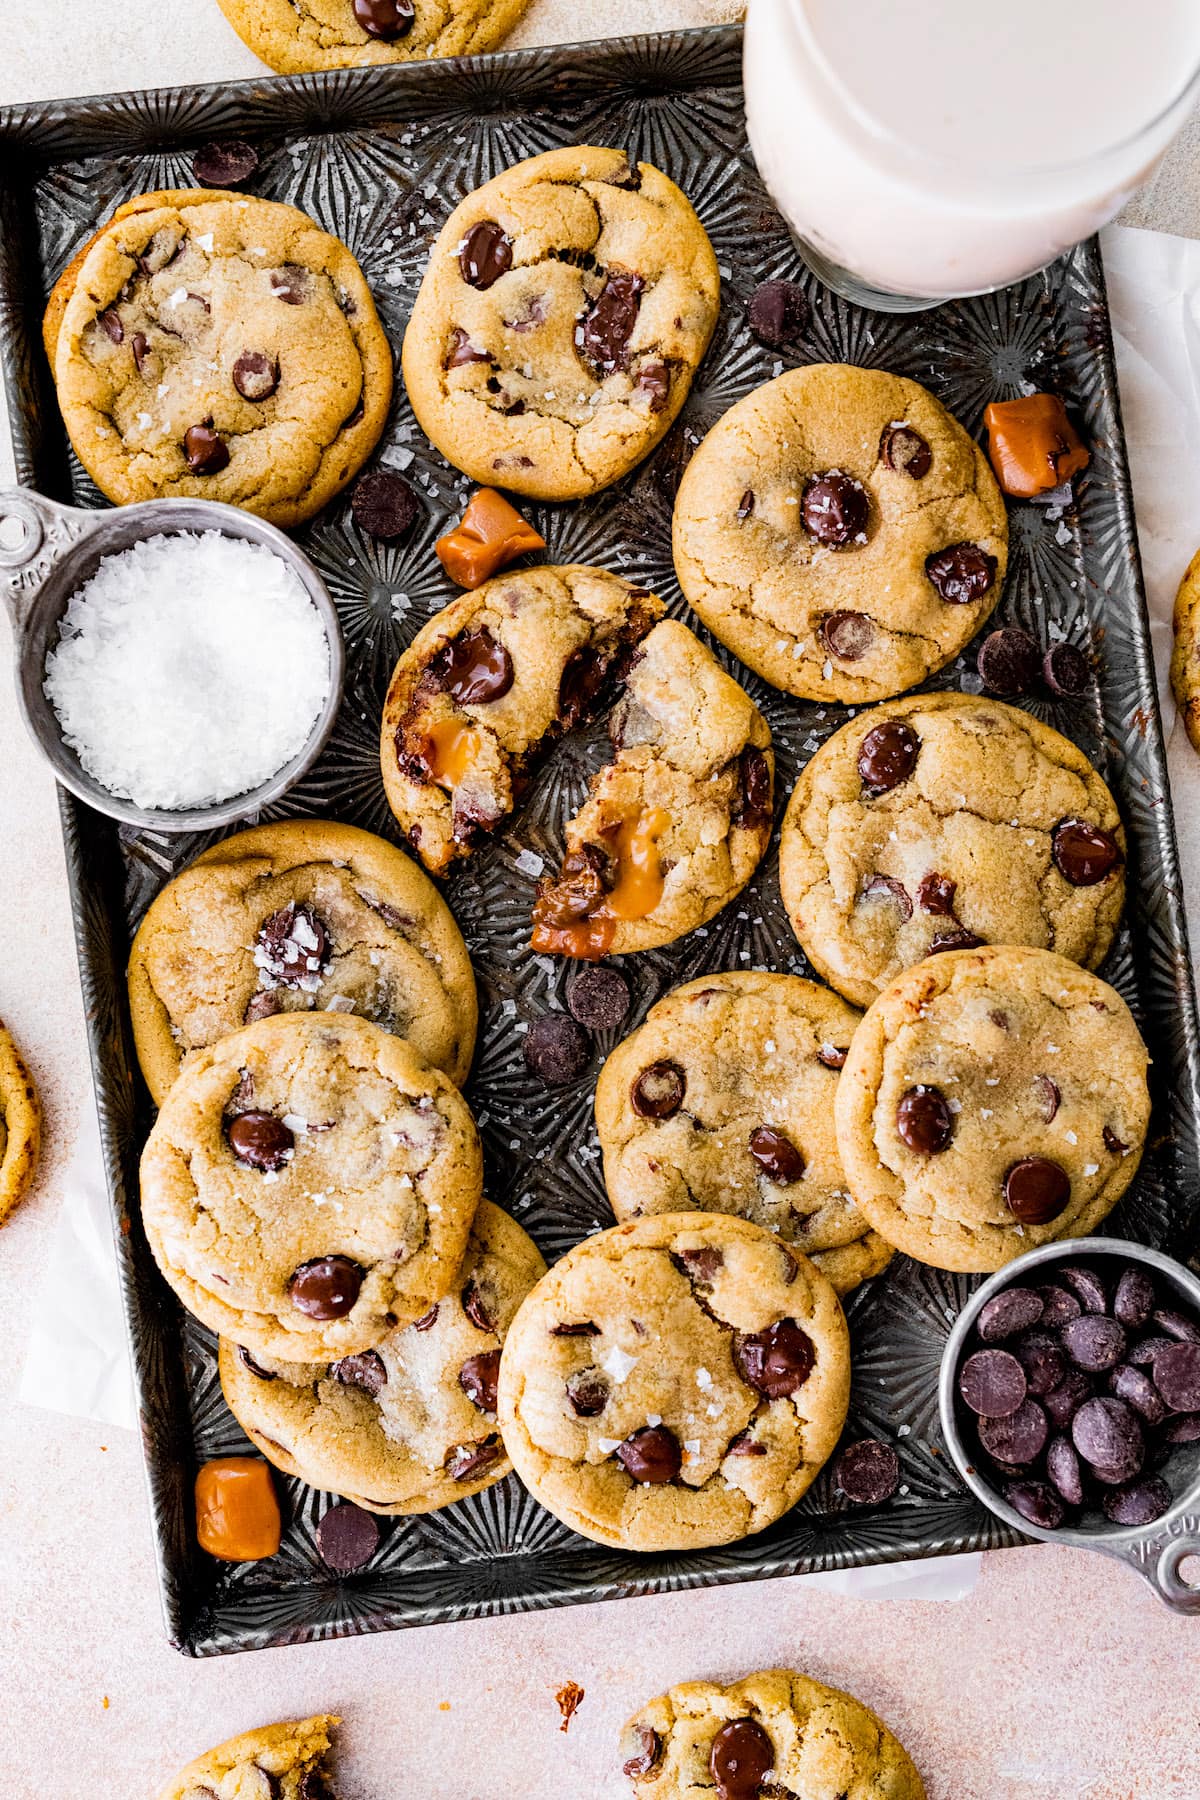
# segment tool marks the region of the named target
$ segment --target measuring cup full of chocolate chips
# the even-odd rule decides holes
[[[946,1342],[940,1367],[939,1402],[944,1442],[962,1480],[991,1511],[1017,1532],[1049,1542],[1097,1551],[1130,1565],[1173,1610],[1200,1615],[1200,1279],[1180,1262],[1140,1244],[1108,1237],[1055,1241],[1031,1250],[989,1278],[969,1299]]]
[[[94,809],[134,827],[175,834],[213,829],[256,814],[282,796],[314,763],[329,738],[341,698],[345,658],[336,608],[314,565],[281,531],[239,508],[201,499],[159,499],[109,510],[90,510],[59,504],[28,488],[0,488],[0,588],[13,624],[18,699],[27,728],[63,786]]]

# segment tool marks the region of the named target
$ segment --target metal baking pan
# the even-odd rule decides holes
[[[1081,702],[1028,702],[1097,760],[1117,794],[1130,839],[1130,915],[1104,971],[1131,1003],[1154,1056],[1154,1127],[1142,1170],[1111,1228],[1181,1255],[1192,1247],[1199,1191],[1200,1047],[1101,266],[1095,242],[1010,290],[907,317],[873,315],[833,297],[809,275],[754,171],[744,136],[738,28],[721,28],[406,67],[143,93],[10,109],[0,115],[0,340],[20,480],[75,505],[104,504],[68,449],[40,348],[39,317],[47,289],[69,256],[116,204],[142,190],[191,184],[190,147],[223,134],[252,138],[262,157],[251,191],[300,205],[356,251],[397,349],[430,245],[452,204],[516,159],[571,141],[619,144],[660,166],[688,192],[714,242],[724,284],[721,323],[685,411],[654,455],[622,483],[578,505],[528,507],[556,560],[596,561],[635,577],[685,613],[670,561],[670,510],[679,475],[698,438],[736,400],[784,366],[747,333],[746,303],[764,276],[801,278],[814,308],[796,360],[838,359],[896,370],[929,384],[973,433],[988,402],[1033,384],[1062,392],[1094,452],[1069,509],[1014,505],[1010,570],[999,616],[1093,652],[1097,685]],[[138,1223],[136,1164],[151,1112],[132,1059],[123,972],[131,932],[154,892],[209,841],[120,828],[63,792],[61,811],[101,1124],[134,1360],[167,1629],[179,1649],[199,1655],[641,1593],[980,1548],[1014,1540],[957,1482],[938,1443],[937,1372],[941,1345],[971,1282],[905,1261],[849,1299],[856,1368],[849,1431],[885,1435],[900,1451],[903,1486],[890,1504],[867,1511],[846,1506],[827,1473],[793,1511],[761,1537],[688,1557],[626,1557],[583,1541],[540,1509],[513,1479],[441,1512],[391,1523],[369,1569],[339,1582],[318,1559],[313,1533],[327,1498],[286,1482],[289,1520],[280,1554],[264,1564],[219,1566],[195,1548],[190,1493],[197,1461],[245,1446],[219,1392],[212,1337],[184,1317],[156,1273]],[[527,950],[531,851],[550,860],[604,748],[601,733],[559,747],[508,830],[455,874],[446,891],[475,958],[482,1005],[481,1046],[468,1092],[485,1137],[489,1193],[529,1227],[549,1258],[609,1220],[590,1114],[595,1069],[549,1103],[521,1059],[521,1026],[559,1000],[565,969]],[[381,454],[417,485],[428,512],[409,543],[387,548],[360,536],[344,496],[299,535],[337,600],[348,652],[346,698],[331,742],[315,769],[271,815],[323,813],[395,836],[376,761],[380,703],[395,656],[452,592],[432,554],[432,541],[459,513],[467,485],[424,441],[400,392]],[[747,965],[806,971],[780,903],[773,852],[744,896],[678,945],[626,961],[637,999],[631,1027],[666,988],[705,971]],[[785,797],[801,764],[846,714],[775,693],[721,652],[770,719]],[[978,689],[970,651],[934,684]]]

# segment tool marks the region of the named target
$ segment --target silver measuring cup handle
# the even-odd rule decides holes
[[[59,558],[96,525],[96,513],[57,503],[27,487],[0,486],[0,589],[18,633],[28,618],[36,593]]]

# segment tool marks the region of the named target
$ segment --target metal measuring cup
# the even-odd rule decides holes
[[[13,623],[18,699],[24,722],[59,782],[92,808],[126,824],[166,833],[198,832],[218,828],[254,814],[281,798],[311,767],[328,741],[341,701],[346,657],[336,608],[315,566],[282,532],[249,513],[223,503],[194,499],[159,499],[109,510],[87,510],[56,503],[25,487],[0,488],[0,587]],[[323,623],[329,648],[330,686],[326,702],[301,751],[260,786],[209,806],[175,810],[144,808],[109,792],[84,769],[75,751],[66,743],[58,717],[44,691],[46,658],[57,642],[60,622],[74,593],[93,576],[102,558],[120,552],[147,537],[208,530],[266,547],[295,570]]]

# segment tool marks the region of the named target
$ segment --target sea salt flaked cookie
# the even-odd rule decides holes
[[[925,1800],[925,1786],[903,1747],[880,1718],[854,1697],[791,1669],[772,1669],[752,1674],[727,1686],[706,1682],[681,1683],[641,1707],[623,1727],[620,1755],[623,1772],[637,1800],[720,1800],[757,1800],[757,1796],[795,1796],[797,1800]]]
[[[928,390],[903,377],[841,364],[814,364],[788,371],[736,403],[709,432],[686,469],[676,500],[673,528],[674,557],[681,587],[704,623],[751,668],[776,686],[801,697],[859,703],[879,700],[915,686],[960,653],[1001,596],[1007,560],[1007,522],[1003,500],[984,453]]]
[[[631,1551],[691,1550],[730,1542],[770,1525],[806,1491],[836,1443],[844,1421],[849,1395],[849,1340],[837,1294],[812,1263],[761,1227],[730,1216],[675,1213],[641,1219],[592,1236],[571,1250],[529,1294],[510,1328],[501,1361],[498,1416],[505,1444],[520,1477],[543,1506],[586,1537]]]
[[[237,35],[271,68],[289,74],[476,54],[492,49],[506,36],[524,12],[528,0],[448,0],[442,5],[430,0],[217,0]]]
[[[9,1031],[0,1020],[0,1225],[25,1196],[31,1186],[36,1169],[41,1137],[41,1107],[36,1087]]]
[[[827,989],[792,975],[737,971],[703,976],[673,990],[651,1008],[642,1025],[614,1049],[601,1070],[596,1089],[595,1116],[609,1198],[618,1219],[695,1209],[750,1218],[809,1255],[841,1294],[884,1268],[893,1253],[855,1207],[837,1149],[832,1109],[837,1079],[860,1015]]]
[[[227,1339],[220,1342],[219,1368],[225,1399],[258,1450],[281,1470],[379,1513],[414,1514],[436,1509],[494,1484],[511,1468],[494,1420],[500,1348],[517,1307],[547,1267],[532,1240],[507,1214],[483,1199],[476,1213],[464,1259],[449,1292],[415,1323],[392,1330],[371,1349],[335,1361],[303,1364],[256,1358]]]
[[[1075,964],[1046,950],[1009,946],[959,950],[931,957],[901,973],[868,1009],[852,1040],[835,1101],[838,1147],[857,1201],[866,1218],[896,1247],[934,1267],[971,1272],[994,1271],[1025,1250],[1050,1240],[1087,1235],[1109,1213],[1136,1173],[1149,1121],[1148,1054],[1127,1006],[1113,988]]]
[[[404,380],[418,422],[440,451],[474,480],[545,499],[577,499],[604,488],[635,466],[662,438],[682,406],[719,314],[719,279],[713,249],[687,198],[665,175],[647,163],[631,163],[623,150],[571,145],[520,162],[466,197],[453,211],[433,248],[402,347]]]
[[[1124,900],[1124,833],[1113,796],[1090,762],[1069,740],[1024,712],[991,699],[944,693],[900,699],[856,716],[832,736],[803,768],[788,805],[780,838],[781,895],[798,939],[816,970],[853,1003],[866,1007],[895,975],[931,952],[983,943],[1031,944],[1096,968],[1110,948]]]
[[[602,569],[580,566],[547,566],[501,574],[442,609],[421,630],[397,662],[383,709],[380,764],[390,807],[426,867],[439,874],[507,819],[538,762],[564,732],[594,717],[611,696],[639,644],[665,610],[657,597]]]
[[[673,941],[706,922],[746,886],[767,847],[772,823],[774,763],[769,725],[757,707],[688,628],[670,619],[658,623],[643,641],[609,725],[616,755],[592,777],[586,801],[566,828],[566,852],[558,875],[541,878],[534,910],[533,945],[536,951],[590,959],[653,948]]]
[[[172,496],[200,497],[238,505],[284,527],[297,525],[317,512],[360,468],[382,432],[392,392],[392,354],[368,287],[353,253],[299,210],[271,201],[199,189],[145,193],[122,206],[67,267],[50,296],[43,333],[65,425],[78,456],[103,492],[118,504]]]
[[[150,906],[134,939],[128,968],[130,1007],[138,1058],[154,1100],[160,1103],[189,1057],[257,1018],[298,1010],[353,1012],[410,1041],[418,1053],[461,1085],[470,1067],[477,1022],[475,984],[466,947],[446,903],[421,869],[392,844],[365,831],[328,821],[303,819],[265,825],[235,835],[210,848],[162,890]]]
[[[1186,730],[1193,747],[1200,752],[1200,635],[1197,628],[1200,621],[1200,549],[1189,562],[1176,595],[1173,619],[1174,642],[1170,668],[1172,688]]]
[[[405,1042],[363,1019],[332,1013],[287,1013],[259,1021],[197,1053],[172,1085],[147,1143],[141,1162],[141,1209],[151,1249],[175,1294],[202,1322],[258,1354],[293,1361],[331,1360],[373,1347],[394,1325],[418,1319],[449,1290],[461,1261],[482,1186],[480,1145],[473,1120],[457,1089]]]
[[[336,1715],[319,1715],[303,1720],[274,1724],[249,1730],[194,1759],[162,1792],[158,1800],[327,1800],[334,1800],[331,1770],[327,1762],[333,1728],[341,1722]]]

